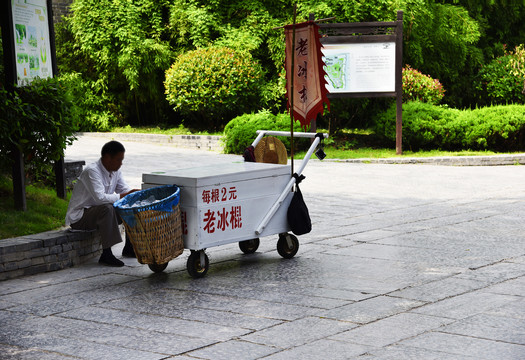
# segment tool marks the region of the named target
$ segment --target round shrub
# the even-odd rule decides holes
[[[260,90],[263,86],[264,75],[262,68],[252,57],[248,52],[222,47],[210,47],[202,49],[190,51],[179,56],[174,64],[166,71],[165,92],[167,100],[174,109],[184,115],[197,121],[193,126],[202,128],[209,127],[219,129],[230,119],[254,108],[254,103],[259,105],[261,101]]]
[[[428,75],[424,75],[424,74],[408,65],[402,69],[402,78],[403,92],[402,96],[403,102],[416,101],[426,102],[432,104],[438,104],[444,96],[445,91],[441,83],[436,79],[434,79]]]
[[[264,110],[254,114],[244,114],[233,119],[225,126],[224,133],[224,152],[234,154],[242,154],[246,148],[250,145],[257,136],[256,131],[259,130],[285,131],[290,131],[290,114],[283,114],[273,115],[268,111]],[[289,152],[290,150],[290,137],[279,137]],[[294,147],[303,147],[306,139],[298,139],[294,138]],[[294,125],[294,131],[300,132],[302,130],[299,123],[295,120]]]

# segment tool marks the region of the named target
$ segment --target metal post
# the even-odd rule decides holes
[[[64,159],[62,155],[59,160],[55,162],[54,167],[56,179],[56,192],[58,197],[64,199],[66,199],[66,191],[65,168]]]
[[[310,125],[310,132],[315,133],[316,133],[317,129],[317,119],[320,119],[321,117],[321,113],[319,114],[317,114],[316,118],[311,120]],[[315,14],[310,12],[308,20],[312,22],[315,22]],[[313,139],[312,140],[313,142]]]
[[[294,4],[292,36],[291,60],[290,71],[289,77],[291,82],[290,93],[290,127],[291,137],[290,141],[291,147],[290,146],[291,164],[291,176],[294,172],[294,138],[293,134],[294,126],[294,118],[293,114],[294,110],[294,83],[295,61],[295,32],[296,16],[297,4]]]
[[[24,161],[22,152],[15,146],[13,146],[13,160],[12,175],[14,198],[14,204],[16,210],[25,211],[27,210],[26,193],[25,188],[25,180]]]
[[[0,24],[2,31],[2,41],[4,56],[5,87],[9,94],[14,94],[14,85],[16,82],[16,65],[13,27],[11,1],[0,2]],[[27,211],[25,185],[25,180],[24,161],[23,154],[17,146],[13,144],[12,149],[12,175],[14,198],[14,205],[16,210]]]
[[[396,40],[396,66],[395,75],[396,107],[396,155],[402,155],[402,86],[402,71],[403,35],[403,11],[397,11]]]

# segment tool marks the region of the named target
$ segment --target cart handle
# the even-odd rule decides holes
[[[258,135],[251,145],[255,148],[255,147],[260,141],[263,137],[267,135],[272,136],[279,136],[292,137],[291,132],[283,131],[256,130],[256,132]],[[319,134],[314,133],[298,132],[294,132],[293,135],[294,137],[305,138],[314,138],[320,134],[325,138],[329,138],[327,133],[317,133]]]
[[[258,227],[256,228],[255,233],[258,237],[262,233],[267,225],[271,219],[273,217],[296,182],[296,178],[292,176],[286,186],[277,200],[262,220]],[[297,174],[299,177],[302,173],[313,153],[320,141],[320,136],[314,133],[294,133],[294,137],[297,134],[303,134],[298,137],[309,137],[314,139],[297,172]],[[291,132],[263,131],[260,130],[256,132],[259,133],[258,138],[254,142],[255,144],[266,134],[274,136],[288,136]],[[328,137],[328,134],[323,134],[323,137]]]

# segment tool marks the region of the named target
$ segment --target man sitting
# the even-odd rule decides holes
[[[117,200],[139,189],[131,189],[123,178],[120,169],[124,158],[125,148],[120,142],[110,141],[103,146],[101,152],[101,158],[96,162],[86,166],[74,187],[66,216],[66,224],[75,230],[92,230],[97,229],[100,233],[103,252],[98,262],[110,266],[122,266],[125,264],[113,255],[111,247],[122,241],[118,224],[122,222],[113,205]],[[135,256],[130,241],[126,238],[126,244],[123,251],[124,256]]]

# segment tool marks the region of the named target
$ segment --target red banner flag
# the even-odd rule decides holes
[[[293,118],[301,123],[301,126],[305,129],[309,127],[312,120],[316,118],[319,113],[323,113],[324,107],[324,103],[327,103],[329,109],[330,104],[327,95],[325,73],[323,66],[320,37],[318,30],[319,26],[314,21],[309,21],[298,24],[285,26],[286,56],[286,72],[288,107],[290,110],[291,97],[292,75],[294,88],[293,99]],[[292,71],[292,51],[294,51],[294,68]],[[295,28],[295,44],[292,44],[294,26]]]

